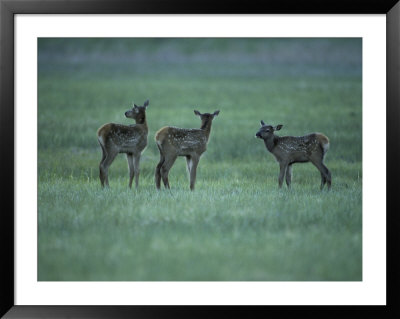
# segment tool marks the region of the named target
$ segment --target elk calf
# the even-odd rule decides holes
[[[178,156],[186,156],[187,166],[190,178],[190,189],[194,191],[196,176],[196,172],[200,157],[206,150],[211,130],[212,121],[220,112],[216,111],[212,114],[206,113],[202,114],[198,111],[195,110],[194,113],[201,118],[201,125],[200,129],[184,129],[170,126],[161,128],[156,134],[155,140],[160,152],[160,160],[156,168],[155,175],[155,181],[157,189],[160,189],[160,183],[162,178],[165,188],[170,188],[168,178],[168,174],[175,161]]]
[[[299,137],[287,136],[280,137],[273,134],[274,132],[280,130],[283,125],[278,125],[274,127],[270,125],[267,125],[261,120],[261,127],[255,137],[263,139],[266,147],[275,157],[280,166],[279,181],[279,187],[282,187],[283,179],[286,173],[286,184],[290,189],[291,180],[292,164],[310,162],[316,166],[320,172],[321,176],[321,191],[326,183],[327,183],[329,190],[331,186],[331,174],[327,167],[323,164],[323,159],[329,148],[329,138],[320,133],[312,133],[308,135]]]
[[[125,112],[125,117],[134,119],[136,123],[135,125],[124,125],[112,123],[106,124],[99,128],[97,132],[98,140],[102,150],[102,158],[99,167],[101,184],[104,188],[104,185],[109,186],[108,175],[108,170],[118,153],[127,153],[127,158],[130,178],[129,181],[129,186],[131,189],[132,185],[133,177],[135,177],[135,186],[138,187],[139,175],[139,165],[141,153],[147,145],[148,128],[146,120],[146,109],[150,101],[146,100],[143,106],[138,106],[134,104],[133,108]]]

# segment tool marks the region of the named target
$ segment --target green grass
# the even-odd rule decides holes
[[[171,281],[188,280],[225,281],[362,281],[362,106],[361,39],[62,39],[39,39],[38,57],[38,281],[74,280]],[[123,114],[133,103],[142,104],[147,98],[151,101],[147,113],[149,128],[148,146],[142,156],[139,190],[129,190],[127,162],[120,154],[110,168],[110,189],[101,189],[98,173],[101,152],[96,139],[96,129],[106,122],[131,123]],[[312,164],[297,164],[293,166],[292,190],[277,188],[278,165],[261,141],[254,138],[261,119],[270,124],[284,124],[279,135],[301,135],[316,131],[324,132],[332,143],[325,162],[333,174],[332,191],[319,192],[320,174]],[[190,193],[185,161],[179,157],[170,173],[171,190],[155,191],[154,171],[160,157],[153,136],[161,126],[199,127],[199,120],[193,113],[194,108],[204,112],[222,111],[214,121],[208,149],[200,161],[195,191]]]

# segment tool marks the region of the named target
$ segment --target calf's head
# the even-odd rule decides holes
[[[212,120],[216,115],[217,117],[220,111],[218,110],[213,113],[214,114],[206,113],[200,113],[199,111],[195,110],[194,109],[194,114],[198,116],[199,116],[202,121],[208,120]]]
[[[263,120],[261,120],[261,126],[259,130],[256,134],[255,136],[256,138],[267,139],[273,135],[275,131],[281,130],[280,129],[284,126],[280,124],[276,126],[273,126],[265,124]]]
[[[133,119],[139,123],[143,122],[143,121],[145,118],[145,112],[149,104],[149,100],[146,100],[143,106],[137,106],[135,103],[133,107],[125,112],[125,116],[128,118],[132,118]]]

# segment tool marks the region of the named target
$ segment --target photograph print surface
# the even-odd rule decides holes
[[[362,38],[38,38],[38,281],[362,281]]]

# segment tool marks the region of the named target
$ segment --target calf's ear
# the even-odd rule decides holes
[[[273,129],[276,131],[280,130],[283,126],[284,125],[280,124],[278,125]]]
[[[219,110],[218,110],[214,112],[213,114],[214,118],[216,115],[217,117],[220,112]]]
[[[261,126],[264,126],[265,124],[263,120],[260,121]]]
[[[201,116],[201,113],[199,111],[195,110],[194,109],[194,114],[198,116]]]
[[[146,100],[144,103],[144,107],[146,107],[146,109],[149,104],[149,100]]]

